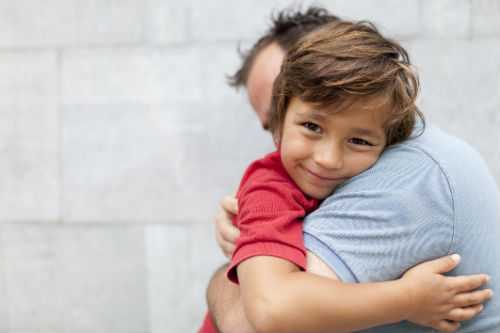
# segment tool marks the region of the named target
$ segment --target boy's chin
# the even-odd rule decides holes
[[[326,191],[321,190],[317,190],[303,191],[310,197],[319,200],[324,200],[334,192],[334,189],[333,189]]]

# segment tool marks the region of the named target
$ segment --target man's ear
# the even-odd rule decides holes
[[[277,129],[273,135],[273,139],[274,143],[278,150],[280,149],[281,141],[281,129]]]

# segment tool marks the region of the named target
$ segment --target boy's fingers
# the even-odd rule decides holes
[[[453,254],[453,255],[442,257],[428,262],[423,264],[427,266],[432,272],[437,273],[444,273],[448,272],[452,270],[457,266],[460,261],[460,256],[457,254]]]
[[[240,230],[231,224],[229,225],[225,225],[220,231],[223,238],[225,240],[231,243],[235,243],[238,238],[240,234]]]
[[[491,289],[487,289],[483,290],[480,290],[472,292],[464,293],[459,294],[454,297],[453,303],[458,307],[466,307],[476,305],[483,303],[492,297],[493,293]]]
[[[455,308],[451,310],[447,318],[448,320],[457,321],[462,321],[469,320],[476,316],[478,314],[483,310],[483,305],[478,304],[474,306],[462,308]]]
[[[216,227],[217,231],[221,234],[222,238],[227,241],[233,243],[237,241],[235,240],[239,237],[240,233],[239,229],[233,225],[231,220],[227,218],[228,217],[223,214],[221,215],[216,217]]]
[[[232,215],[236,215],[238,212],[238,205],[236,197],[231,196],[227,196],[223,198],[221,202],[221,207],[228,213]]]
[[[233,252],[235,248],[235,243],[240,234],[239,229],[232,224],[232,220],[233,216],[237,214],[238,210],[237,201],[236,197],[232,196],[226,196],[221,200],[220,205],[220,209],[215,219],[216,235],[216,239],[219,246],[224,253],[226,257],[231,258]]]
[[[471,291],[478,288],[482,286],[489,281],[488,275],[484,274],[474,274],[476,275],[461,276],[451,277],[447,278],[452,282],[452,287],[457,293]]]
[[[226,248],[223,249],[224,255],[227,257],[225,258],[231,259],[234,252],[234,247],[230,244],[228,244]]]
[[[231,258],[232,254],[234,251],[234,244],[231,243],[224,240],[218,232],[216,232],[216,239],[219,246],[226,257]]]

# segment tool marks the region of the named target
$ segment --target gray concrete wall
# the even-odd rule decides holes
[[[265,29],[270,11],[294,3],[286,0],[179,1],[157,0],[52,0],[46,1],[0,0],[0,332],[13,333],[79,333],[193,332],[200,322],[205,308],[203,291],[212,270],[223,261],[213,241],[212,221],[219,198],[233,191],[247,162],[272,148],[270,138],[260,129],[243,95],[226,87],[223,74],[233,72],[239,61],[235,51],[239,41],[248,46]],[[500,184],[500,0],[334,0],[322,2],[338,15],[357,19],[368,18],[380,24],[383,31],[403,41],[420,69],[423,89],[420,104],[430,120],[471,143],[482,153]]]

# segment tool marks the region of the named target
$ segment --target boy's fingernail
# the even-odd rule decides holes
[[[451,255],[451,257],[454,261],[459,262],[460,260],[460,255],[458,254],[455,254]]]
[[[486,282],[489,282],[491,278],[489,275],[486,275]]]

